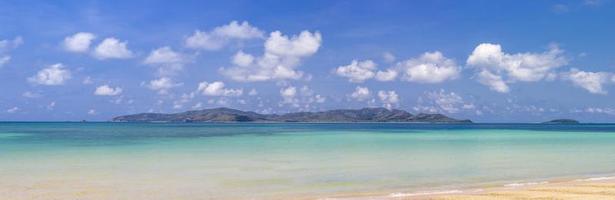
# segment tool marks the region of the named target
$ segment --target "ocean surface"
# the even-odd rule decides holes
[[[186,124],[136,123],[55,123],[1,122],[0,127],[0,194],[15,199],[49,195],[72,197],[79,194],[84,199],[185,199],[231,199],[320,198],[359,195],[390,196],[422,194],[430,192],[465,191],[483,187],[539,184],[554,180],[611,177],[615,174],[615,124],[552,125],[532,124],[460,124],[346,123],[320,124],[295,123],[285,124],[222,123]]]

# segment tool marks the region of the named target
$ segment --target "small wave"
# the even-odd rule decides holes
[[[506,187],[519,187],[535,185],[547,184],[550,182],[546,181],[541,181],[543,182],[532,182],[518,183],[514,183],[503,185]]]
[[[387,196],[393,198],[406,197],[418,196],[433,195],[454,194],[463,193],[463,191],[459,190],[446,190],[444,191],[428,191],[424,192],[406,193],[392,193]]]
[[[579,179],[576,181],[597,181],[610,180],[614,180],[615,178],[615,176],[610,176],[612,177],[595,177],[583,179]]]

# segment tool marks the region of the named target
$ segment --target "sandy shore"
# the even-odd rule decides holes
[[[615,199],[615,177],[595,178],[546,182],[535,182],[511,184],[499,187],[479,189],[469,189],[429,191],[418,191],[410,193],[398,193],[382,194],[371,193],[337,196],[323,198],[313,197],[286,197],[282,196],[261,198],[254,198],[247,195],[225,198],[221,199],[277,199],[344,200],[481,200],[485,199],[508,200],[534,199],[555,200]],[[128,189],[118,190],[111,187],[88,185],[78,186],[65,181],[59,183],[53,183],[28,187],[9,187],[0,184],[0,200],[8,199],[15,200],[61,199],[103,200],[116,199],[187,199],[219,199],[217,198],[209,198],[207,193],[202,193],[197,189],[189,191],[171,191],[160,188],[156,190],[136,190]]]
[[[412,198],[410,199],[423,199],[446,200],[471,200],[494,199],[550,199],[573,200],[602,199],[615,199],[615,180],[610,179],[601,181],[587,180],[579,181],[581,180],[552,183],[539,184],[515,187],[496,188],[486,190],[479,192],[462,193],[449,195],[437,195]]]
[[[418,191],[406,193],[392,193],[387,195],[379,194],[368,194],[341,196],[330,198],[323,198],[319,200],[489,200],[493,199],[498,200],[520,200],[529,199],[552,200],[591,200],[596,199],[615,200],[615,177],[601,177],[597,178],[593,178],[570,180],[560,180],[548,182],[547,181],[510,184],[498,187],[490,187],[479,189],[458,189],[444,190]]]

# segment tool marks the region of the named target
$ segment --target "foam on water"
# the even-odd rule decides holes
[[[540,182],[529,182],[513,183],[503,185],[506,187],[520,187],[536,185],[548,184],[550,182],[546,181],[542,181]]]
[[[440,191],[424,191],[420,192],[404,193],[392,193],[387,196],[391,198],[409,197],[422,196],[436,195],[455,194],[459,194],[464,192],[461,190],[442,190]]]
[[[577,181],[600,181],[611,180],[615,180],[615,176],[610,176],[608,177],[595,177],[583,179],[577,179]]]

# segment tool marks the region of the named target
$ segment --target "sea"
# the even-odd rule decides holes
[[[165,123],[57,122],[0,122],[0,195],[12,199],[99,199],[313,199],[392,198],[443,193],[460,193],[490,187],[514,187],[546,183],[563,180],[615,179],[615,124],[589,124],[567,125],[545,124],[431,124],[409,123]]]

